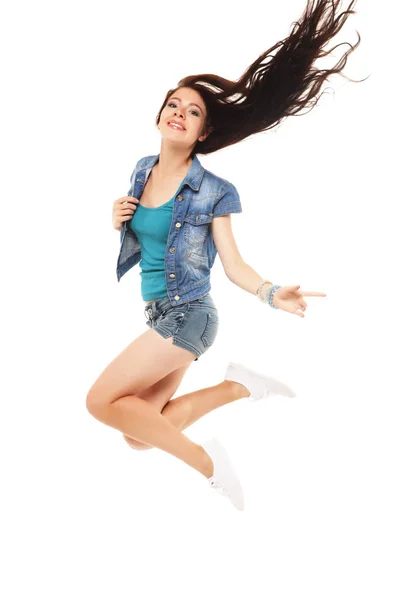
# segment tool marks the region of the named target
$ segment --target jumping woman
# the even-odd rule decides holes
[[[337,15],[339,1],[307,0],[306,9],[288,37],[266,51],[249,67],[237,82],[210,74],[187,76],[166,94],[155,122],[161,134],[160,154],[140,158],[133,171],[128,195],[114,201],[112,216],[113,227],[120,232],[120,250],[117,263],[117,280],[140,261],[141,290],[148,329],[126,347],[102,372],[87,394],[87,409],[98,420],[120,431],[133,449],[159,448],[182,460],[204,476],[211,487],[229,498],[236,508],[243,510],[244,502],[240,483],[227,453],[215,437],[199,446],[181,432],[211,410],[245,397],[259,399],[269,395],[295,396],[294,392],[283,383],[239,364],[228,363],[224,380],[214,386],[189,393],[171,400],[189,366],[210,348],[216,339],[218,327],[218,311],[210,294],[210,272],[218,252],[228,279],[257,298],[270,308],[283,310],[303,318],[307,305],[305,296],[327,296],[322,292],[301,290],[299,285],[282,286],[274,285],[256,272],[242,259],[232,232],[230,214],[242,212],[239,195],[233,184],[203,168],[197,155],[210,153],[239,142],[251,135],[274,127],[285,118],[310,105],[329,75],[341,72],[350,53],[360,44],[360,38],[331,70],[318,70],[312,66],[316,58],[329,55],[323,48],[340,30],[353,10],[354,0],[347,11]]]

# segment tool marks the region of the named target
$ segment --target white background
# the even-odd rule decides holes
[[[2,304],[1,447],[3,492],[1,498],[2,599],[12,600],[36,597],[53,600],[250,598],[254,600],[399,599],[399,389],[396,373],[399,355],[398,209],[398,110],[394,87],[399,68],[394,67],[393,14],[361,2],[329,48],[340,42],[356,43],[358,30],[363,41],[349,59],[343,73],[362,84],[336,76],[323,85],[328,90],[310,113],[285,121],[279,128],[199,159],[204,167],[236,184],[244,212],[231,218],[241,256],[265,279],[327,293],[326,298],[309,298],[305,319],[271,308],[227,280],[218,256],[212,272],[212,295],[220,314],[219,336],[212,348],[189,368],[176,396],[220,382],[230,359],[284,380],[298,392],[295,399],[275,397],[256,404],[243,399],[212,412],[184,432],[198,444],[215,434],[228,450],[244,486],[246,506],[243,514],[207,487],[205,479],[181,461],[157,449],[139,453],[129,448],[117,431],[95,420],[85,409],[87,391],[106,365],[146,328],[138,266],[117,283],[116,268],[120,235],[111,226],[112,201],[128,193],[130,176],[138,158],[160,152],[160,137],[154,121],[166,91],[188,74],[213,73],[236,80],[261,53],[286,36],[306,5],[305,0],[249,2],[236,8],[228,1],[179,3],[81,2],[18,2],[3,15],[1,28],[2,74]],[[349,47],[344,44],[316,66],[331,68]]]

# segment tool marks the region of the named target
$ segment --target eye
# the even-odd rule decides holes
[[[196,116],[200,116],[198,112],[194,108],[191,112],[195,114]],[[168,107],[172,106],[176,106],[177,105],[173,102],[171,102],[167,104]]]

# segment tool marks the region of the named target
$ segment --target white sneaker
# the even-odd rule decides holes
[[[258,400],[266,396],[270,396],[279,395],[289,397],[294,397],[297,395],[289,387],[280,381],[273,378],[257,373],[240,364],[231,362],[228,365],[224,379],[234,381],[240,383],[246,387],[253,399]]]
[[[226,451],[215,437],[203,444],[204,448],[211,458],[214,464],[214,469],[213,476],[207,479],[211,488],[216,490],[219,493],[229,498],[234,506],[239,510],[244,510],[244,498],[242,489],[237,475]]]

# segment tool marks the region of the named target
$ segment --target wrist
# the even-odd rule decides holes
[[[268,289],[267,288],[272,286],[273,285],[272,282],[271,282],[267,280],[263,280],[260,284],[258,288],[257,287],[256,295],[260,297],[266,293],[264,292]]]
[[[276,290],[280,288],[281,286],[272,283],[267,280],[263,280],[260,284],[257,290],[257,295],[262,302],[268,302],[271,308],[277,309],[278,308],[274,303],[274,297]]]

